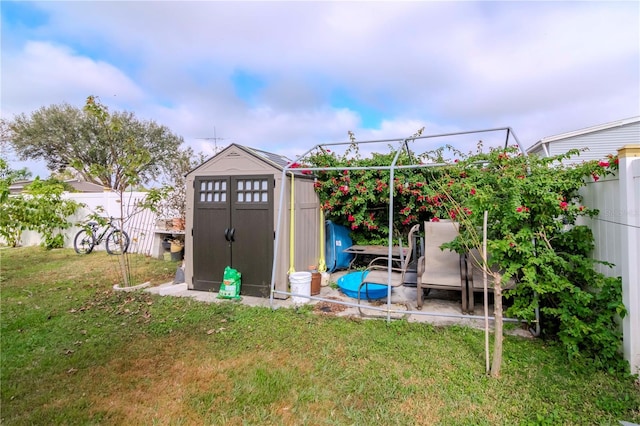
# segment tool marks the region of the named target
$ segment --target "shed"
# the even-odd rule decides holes
[[[527,153],[543,156],[552,156],[563,154],[572,149],[587,149],[578,157],[574,157],[566,160],[566,164],[592,160],[603,160],[610,154],[615,154],[619,148],[631,144],[637,144],[640,139],[640,116],[637,116],[560,134],[543,138],[527,149]]]
[[[286,219],[286,229],[280,229],[278,253],[289,253],[293,249],[293,265],[289,256],[282,256],[276,265],[275,290],[287,291],[289,270],[307,271],[310,265],[318,265],[320,250],[320,205],[313,186],[313,178],[300,173],[288,174],[282,186],[283,170],[291,161],[283,156],[236,144],[231,144],[186,175],[187,186],[185,252],[185,279],[189,289],[219,292],[226,266],[231,266],[242,274],[241,294],[249,296],[270,297],[274,253],[274,245],[280,197],[284,197],[285,202],[282,214]],[[293,240],[289,226],[291,218],[291,188],[293,178],[294,232]]]

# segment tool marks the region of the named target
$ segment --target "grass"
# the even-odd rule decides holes
[[[69,250],[45,251],[36,247],[1,250],[1,424],[133,424],[192,425],[208,424],[311,425],[431,424],[494,425],[618,424],[618,419],[640,423],[640,391],[632,378],[568,366],[559,347],[539,340],[506,337],[502,377],[493,380],[484,374],[483,333],[466,327],[435,327],[423,324],[342,318],[316,314],[308,307],[300,310],[251,308],[233,302],[206,304],[183,298],[161,297],[142,292],[131,293],[113,292],[111,288],[117,281],[113,259],[103,252],[80,256]],[[134,261],[138,274],[156,284],[172,280],[176,264],[141,257]]]

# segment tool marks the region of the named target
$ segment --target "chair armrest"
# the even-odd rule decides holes
[[[364,270],[367,271],[372,271],[376,270],[383,271],[387,271],[390,269],[385,265],[370,265]],[[394,272],[402,272],[402,268],[391,267],[391,271]]]
[[[417,262],[417,276],[420,277],[423,275],[425,267],[425,258],[424,256],[420,256]]]
[[[380,256],[382,257],[377,257],[373,259],[368,263],[368,267],[373,265],[378,262],[383,261],[385,266],[388,264],[388,257],[384,256]],[[392,262],[394,261],[392,258]]]

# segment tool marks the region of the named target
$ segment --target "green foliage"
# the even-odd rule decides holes
[[[28,223],[27,228],[39,232],[43,238],[42,246],[46,248],[61,248],[64,244],[64,238],[60,231],[68,228],[74,225],[67,219],[77,211],[81,204],[72,200],[64,199],[62,195],[64,188],[63,184],[54,180],[41,181],[37,179],[25,188],[25,194],[24,198],[27,202],[27,211]]]
[[[41,180],[37,178],[30,184],[25,187],[22,193],[11,196],[9,194],[9,187],[15,178],[27,176],[26,171],[11,171],[4,160],[0,161],[0,196],[4,198],[2,208],[0,212],[0,234],[11,248],[17,246],[20,242],[23,230],[31,230],[40,233],[43,239],[42,246],[49,249],[62,247],[64,243],[64,238],[61,231],[73,225],[68,219],[81,205],[75,201],[62,198],[64,184],[53,179],[47,180]]]
[[[89,96],[83,110],[66,104],[43,107],[28,116],[24,114],[16,116],[8,125],[9,138],[16,152],[24,159],[41,159],[46,161],[49,169],[53,171],[62,171],[70,167],[85,180],[117,190],[125,190],[127,186],[151,181],[158,178],[165,171],[170,170],[179,151],[183,139],[173,134],[168,128],[151,121],[141,121],[129,112],[116,112],[112,113],[93,96]],[[122,164],[136,164],[135,169],[123,169]]]
[[[607,161],[590,161],[568,166],[563,161],[579,154],[579,150],[548,158],[522,155],[515,146],[483,152],[481,144],[476,153],[464,154],[451,149],[455,160],[446,161],[443,149],[416,155],[404,150],[398,155],[397,166],[406,166],[395,170],[394,180],[390,182],[390,172],[375,167],[389,166],[397,153],[375,154],[365,160],[354,154],[339,156],[322,148],[305,160],[310,167],[337,168],[317,171],[315,187],[327,217],[351,228],[353,240],[359,243],[387,243],[389,202],[392,195],[394,199],[393,224],[398,236],[405,235],[412,225],[430,220],[452,219],[461,223],[461,235],[446,246],[463,253],[480,246],[483,212],[487,210],[489,219],[488,248],[491,263],[501,271],[504,282],[512,278],[519,282],[517,288],[505,294],[514,300],[507,315],[533,321],[536,307],[542,312],[545,330],[562,342],[570,359],[587,358],[598,368],[623,368],[618,351],[622,338],[616,319],[626,314],[621,300],[620,279],[607,278],[594,270],[594,260],[589,257],[594,244],[590,229],[576,225],[577,218],[594,216],[597,212],[583,206],[578,192],[588,179],[596,180],[615,171],[618,159],[610,155]],[[368,167],[368,170],[347,170],[348,167]],[[419,164],[419,168],[406,167]]]
[[[204,161],[203,154],[196,155],[190,147],[180,151],[174,158],[173,167],[167,171],[164,184],[159,188],[150,189],[141,207],[148,208],[164,218],[186,218],[186,174]]]
[[[10,186],[15,182],[20,180],[24,180],[28,179],[32,174],[25,168],[18,170],[10,169],[8,163],[4,158],[0,158],[0,202],[4,202],[8,197],[10,193]]]

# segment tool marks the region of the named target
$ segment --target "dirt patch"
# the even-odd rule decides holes
[[[323,315],[335,315],[348,309],[348,307],[342,304],[323,301],[317,303],[314,307],[314,312]],[[341,300],[336,298],[331,297],[330,299],[335,300]]]

